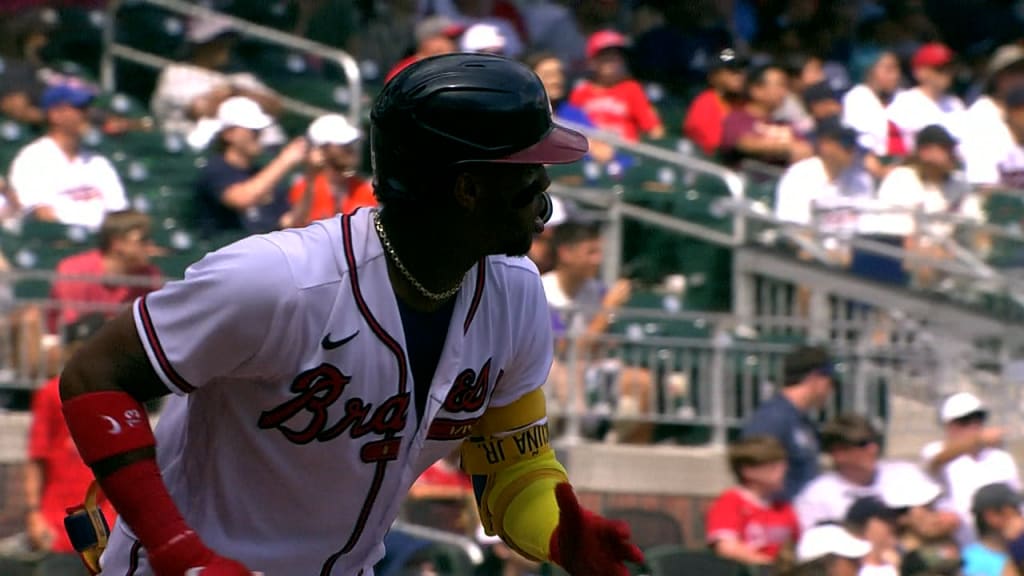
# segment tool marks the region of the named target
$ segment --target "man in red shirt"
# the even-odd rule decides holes
[[[742,100],[747,62],[731,49],[724,49],[715,57],[709,68],[708,77],[709,87],[699,94],[691,104],[684,121],[683,132],[686,137],[700,147],[706,155],[715,155],[721,142],[723,123],[729,112]]]
[[[32,418],[28,442],[28,462],[25,475],[25,500],[27,507],[26,530],[31,546],[36,550],[48,553],[34,573],[43,576],[68,576],[88,573],[72,547],[63,525],[66,509],[81,503],[94,477],[92,472],[83,462],[71,438],[62,413],[58,377],[54,377],[35,393],[32,403]],[[95,333],[106,322],[102,314],[88,314],[65,328],[65,358],[69,358],[83,341]],[[104,500],[100,506],[108,522],[112,524],[116,516],[110,504]]]
[[[707,540],[718,555],[748,565],[771,565],[783,549],[794,546],[799,538],[799,521],[791,503],[779,501],[779,494],[783,491],[786,468],[786,452],[776,438],[765,436],[753,436],[735,443],[729,448],[729,463],[738,485],[725,491],[713,502],[706,519]]]
[[[289,193],[289,201],[292,207],[282,223],[286,227],[306,226],[313,221],[332,217],[339,213],[348,214],[363,206],[377,206],[371,183],[356,173],[359,157],[355,145],[361,134],[343,115],[329,114],[318,118],[308,127],[307,135],[311,148],[307,162],[307,174],[295,182]]]
[[[149,216],[133,210],[124,210],[107,214],[98,233],[99,248],[61,259],[56,268],[57,277],[51,289],[51,299],[58,301],[58,307],[50,312],[49,325],[50,333],[57,333],[61,326],[75,322],[84,314],[98,309],[108,316],[112,316],[119,310],[116,305],[128,303],[160,286],[162,275],[159,269],[149,262],[154,250],[150,235],[151,223]]]
[[[629,141],[638,141],[641,133],[654,140],[664,137],[665,131],[658,114],[649,101],[640,83],[630,77],[623,51],[627,44],[626,36],[611,30],[603,30],[593,34],[588,40],[586,52],[591,73],[590,79],[583,81],[571,92],[569,103],[580,108],[597,128],[614,133]]]
[[[388,73],[385,78],[385,82],[389,81],[402,70],[411,64],[421,59],[437,55],[456,52],[458,48],[456,40],[464,32],[465,27],[444,16],[433,16],[425,19],[416,26],[414,33],[417,45],[415,53],[399,61]]]

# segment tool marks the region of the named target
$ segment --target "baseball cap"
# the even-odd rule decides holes
[[[93,313],[82,316],[72,323],[66,325],[63,330],[64,342],[66,344],[83,341],[90,338],[100,330],[107,320],[103,314],[97,313]]]
[[[326,114],[315,119],[307,129],[307,136],[312,146],[322,146],[331,144],[343,146],[349,145],[359,139],[361,135],[359,130],[350,124],[344,116],[337,114]]]
[[[854,559],[864,558],[871,550],[871,544],[867,541],[854,536],[841,526],[834,524],[825,524],[810,528],[801,537],[796,548],[796,555],[798,562],[810,562],[831,555]]]
[[[711,71],[724,69],[733,70],[744,70],[749,64],[749,59],[741,55],[731,48],[727,48],[718,52],[711,60],[708,67]]]
[[[200,17],[192,20],[187,27],[186,38],[187,42],[194,44],[206,44],[224,36],[234,35],[238,35],[237,31],[225,20],[221,18]]]
[[[629,42],[626,36],[614,30],[607,29],[593,33],[588,39],[586,45],[586,54],[587,58],[592,58],[602,51],[614,48],[624,48],[628,46]]]
[[[1021,494],[1013,489],[1005,483],[994,483],[983,486],[976,491],[972,499],[972,512],[976,514],[987,510],[998,509],[1006,507],[1019,507],[1024,501]]]
[[[933,68],[940,68],[948,65],[952,63],[955,55],[950,48],[941,43],[935,42],[931,42],[923,45],[916,51],[911,60],[912,68],[928,67]]]
[[[41,106],[45,111],[59,105],[70,105],[74,107],[79,108],[89,105],[95,98],[95,92],[83,85],[75,83],[63,83],[50,86],[44,91],[40,102]]]
[[[492,24],[479,23],[471,26],[465,30],[460,39],[460,50],[464,52],[480,52],[501,53],[504,49],[506,45],[506,39],[502,34],[498,27]]]
[[[881,500],[874,496],[867,496],[859,498],[852,503],[845,516],[845,521],[850,524],[857,527],[864,527],[870,519],[877,519],[889,522],[897,519],[899,515],[897,510],[888,506]]]
[[[990,59],[986,67],[986,75],[991,77],[1016,64],[1020,63],[1024,63],[1024,47],[1017,44],[1008,44],[997,49]]]
[[[940,411],[940,419],[943,424],[977,413],[987,413],[988,409],[977,396],[967,392],[961,392],[952,395],[945,400],[942,405]]]
[[[785,356],[783,361],[785,382],[797,382],[812,372],[820,371],[829,376],[833,376],[835,372],[834,363],[825,348],[818,346],[804,346],[794,350]]]
[[[432,38],[443,36],[453,39],[458,37],[466,30],[465,26],[456,22],[445,16],[432,16],[424,19],[415,26],[414,35],[417,43],[422,43]]]
[[[853,149],[857,147],[858,143],[859,133],[853,128],[842,123],[839,118],[829,118],[819,122],[815,130],[815,135],[818,140],[825,139],[830,139],[840,144],[848,149]]]
[[[217,109],[217,120],[220,124],[221,128],[240,127],[252,130],[261,130],[267,128],[273,123],[273,119],[264,113],[257,102],[249,98],[241,96],[236,96],[224,100]]]
[[[827,100],[839,100],[836,93],[827,82],[820,82],[806,87],[802,95],[804,102],[808,107],[815,103]]]
[[[929,505],[942,495],[942,486],[926,477],[922,476],[913,478],[908,481],[894,482],[883,491],[882,500],[889,509],[902,510],[920,507]]]
[[[957,141],[942,125],[933,124],[922,129],[917,135],[915,141],[916,149],[928,145],[938,145],[951,150],[957,146]]]

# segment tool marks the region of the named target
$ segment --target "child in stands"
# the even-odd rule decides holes
[[[737,482],[736,486],[725,491],[714,501],[707,515],[707,541],[719,556],[750,565],[769,565],[774,563],[784,551],[790,550],[799,538],[799,522],[791,504],[780,499],[783,488],[786,469],[786,455],[783,447],[775,438],[764,436],[753,436],[730,445],[728,455],[730,468]]]

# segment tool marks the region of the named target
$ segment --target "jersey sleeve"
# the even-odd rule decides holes
[[[810,225],[812,221],[812,211],[811,206],[814,196],[814,191],[808,189],[801,176],[804,164],[798,163],[789,167],[778,182],[777,187],[775,214],[777,218],[783,221],[797,224]]]
[[[511,312],[515,326],[511,335],[515,349],[514,354],[492,396],[490,406],[499,407],[508,405],[529,393],[543,386],[547,379],[553,359],[553,340],[550,313],[539,276],[531,275],[509,291],[515,299]]]
[[[178,395],[188,393],[219,377],[240,377],[258,374],[263,350],[275,350],[274,337],[284,337],[277,328],[288,316],[297,293],[288,261],[279,247],[262,236],[248,238],[208,255],[188,268],[183,280],[169,283],[162,288],[136,300],[133,309],[136,327],[153,368],[166,386]]]
[[[742,503],[736,492],[729,490],[720,495],[712,504],[707,512],[706,523],[706,543],[713,544],[725,540],[737,540],[742,538],[743,530],[743,522]]]

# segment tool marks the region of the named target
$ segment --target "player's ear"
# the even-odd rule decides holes
[[[475,211],[480,198],[480,189],[476,181],[470,173],[466,172],[460,172],[454,176],[454,202],[460,207],[469,212]]]

